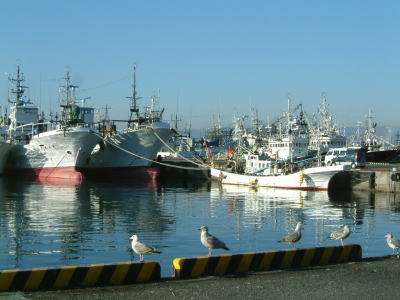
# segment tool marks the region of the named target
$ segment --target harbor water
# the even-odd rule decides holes
[[[327,239],[331,232],[339,229],[345,224],[350,225],[352,233],[345,243],[353,243],[362,245],[363,257],[386,255],[393,251],[386,244],[385,233],[391,233],[396,237],[400,237],[400,198],[395,194],[344,191],[340,192],[317,192],[232,186],[221,186],[216,183],[207,181],[194,181],[178,179],[138,185],[131,182],[86,181],[79,186],[56,182],[34,182],[11,178],[0,178],[0,269],[27,269],[39,267],[56,267],[68,265],[85,265],[139,260],[138,256],[132,252],[129,237],[136,233],[140,241],[157,248],[163,254],[144,257],[144,259],[158,261],[161,265],[162,276],[170,276],[172,272],[172,262],[173,258],[207,255],[209,251],[200,244],[200,226],[207,225],[210,233],[224,241],[230,249],[229,253],[237,253],[287,249],[292,246],[276,242],[292,231],[299,220],[303,222],[303,237],[296,247],[301,248],[340,244],[339,241]],[[223,254],[225,250],[216,250],[212,254]]]

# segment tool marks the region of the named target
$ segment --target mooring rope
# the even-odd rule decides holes
[[[172,150],[172,154],[175,155],[180,158],[184,160],[186,160],[190,161],[190,162],[195,164],[194,160],[195,161],[199,162],[201,164],[198,166],[203,166],[204,164],[204,162],[197,157],[193,156],[192,158],[194,161],[189,160],[174,149],[159,136],[158,135],[155,131],[154,133],[155,135],[171,152]],[[186,141],[185,143],[187,145],[188,145]],[[194,152],[195,153],[199,156],[195,151]]]
[[[152,129],[155,136],[171,151],[180,158],[196,165],[200,167],[204,167],[206,165],[195,157],[192,157],[197,161],[201,162],[201,164],[199,164],[193,161],[188,159],[185,157],[181,155],[177,152],[171,147],[155,132],[153,128],[149,127],[148,128]]]
[[[120,150],[125,152],[131,155],[150,162],[170,167],[181,169],[194,170],[198,170],[207,169],[209,168],[205,165],[200,166],[203,168],[195,167],[190,167],[180,166],[168,164],[150,159],[142,156],[136,153],[130,151],[121,147],[115,143],[109,140],[105,140],[102,136],[96,133],[94,134],[99,137],[104,141],[117,148]],[[197,164],[193,162],[191,162],[193,161],[187,160],[191,163]]]
[[[67,151],[63,156],[59,162],[57,164],[46,177],[47,178],[49,178],[52,173],[57,169],[67,154],[71,154],[70,151]]]

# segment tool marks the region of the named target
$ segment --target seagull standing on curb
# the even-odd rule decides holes
[[[132,241],[131,245],[134,252],[140,256],[140,261],[142,262],[144,258],[144,255],[151,254],[161,254],[161,251],[158,251],[154,248],[146,245],[138,241],[138,239],[137,235],[132,235],[130,238]]]
[[[205,247],[209,249],[209,252],[208,256],[211,256],[212,250],[213,249],[223,249],[227,251],[231,250],[226,246],[224,242],[223,242],[217,238],[208,233],[208,227],[206,226],[202,226],[198,229],[201,230],[201,242]]]
[[[389,233],[384,236],[387,238],[387,243],[389,247],[393,249],[393,255],[395,254],[395,250],[398,258],[399,257],[399,253],[398,250],[400,247],[400,240],[394,238],[392,234]]]
[[[334,239],[339,240],[339,238],[343,247],[344,245],[343,240],[347,238],[351,233],[351,231],[349,225],[345,225],[341,230],[333,232],[328,238],[330,239]]]
[[[301,227],[303,224],[302,222],[298,222],[296,226],[295,231],[277,242],[282,243],[280,242],[290,243],[294,248],[294,244],[300,240],[302,236],[301,231]]]

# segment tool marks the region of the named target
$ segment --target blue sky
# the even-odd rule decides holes
[[[286,109],[288,94],[296,103],[302,103],[306,111],[314,113],[321,102],[321,94],[326,92],[331,111],[342,126],[354,126],[358,120],[362,122],[371,107],[379,125],[399,127],[400,67],[400,1],[312,1],[137,1],[79,1],[21,0],[0,2],[0,88],[1,103],[6,106],[8,85],[6,73],[14,74],[16,64],[19,59],[29,87],[29,96],[47,112],[58,108],[58,88],[66,66],[70,66],[73,82],[80,86],[80,97],[92,97],[91,104],[99,108],[109,105],[112,119],[127,118],[129,103],[126,97],[131,94],[132,66],[136,62],[138,91],[143,105],[148,105],[153,92],[160,89],[160,103],[165,109],[164,119],[168,120],[177,113],[182,122],[178,125],[182,129],[190,124],[194,128],[208,128],[214,116],[220,115],[223,126],[231,125],[233,115],[247,115],[256,107],[262,120],[275,118]]]

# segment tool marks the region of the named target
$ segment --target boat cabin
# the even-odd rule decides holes
[[[245,163],[245,173],[249,174],[260,175],[275,175],[282,174],[283,170],[282,163],[271,160],[269,156],[265,155],[249,154],[244,155]]]

